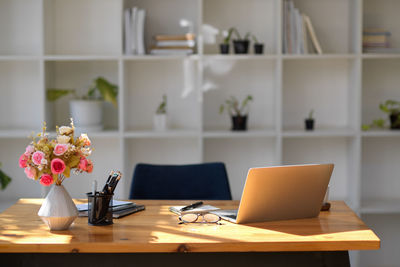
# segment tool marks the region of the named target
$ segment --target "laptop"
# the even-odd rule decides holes
[[[238,210],[222,210],[211,212],[218,215],[223,219],[235,223],[241,224],[259,222],[318,217],[334,166],[333,164],[310,164],[308,165],[292,165],[272,167],[250,168],[247,175]]]

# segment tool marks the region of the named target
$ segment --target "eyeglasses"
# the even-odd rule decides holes
[[[188,223],[213,223],[220,224],[221,217],[217,215],[209,213],[200,214],[196,213],[188,213],[180,216],[179,215],[179,220],[180,220],[179,224]],[[203,220],[199,221],[198,220],[200,216],[202,219]]]

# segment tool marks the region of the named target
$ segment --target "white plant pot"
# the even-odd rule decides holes
[[[74,121],[74,125],[75,125],[77,133],[82,132],[88,132],[101,131],[103,128],[103,100],[71,100],[70,103],[70,114]]]
[[[167,114],[155,114],[153,118],[153,126],[155,131],[164,131],[168,128],[167,121]]]
[[[47,224],[50,230],[66,230],[78,216],[78,211],[68,192],[66,190],[62,185],[53,185],[50,191],[47,195],[43,202],[38,214],[43,221]]]

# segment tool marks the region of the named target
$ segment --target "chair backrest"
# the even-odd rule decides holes
[[[209,163],[185,165],[156,165],[140,163],[136,165],[131,186],[130,195],[130,199],[183,199],[220,200],[232,200],[226,169],[224,163],[217,162],[215,163]]]

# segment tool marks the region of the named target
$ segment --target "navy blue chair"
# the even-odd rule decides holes
[[[136,165],[133,176],[130,193],[130,199],[174,199],[176,200],[185,199],[196,200],[194,199],[207,200],[232,200],[226,169],[224,163],[216,163],[209,163],[185,165],[156,165],[140,163]]]

